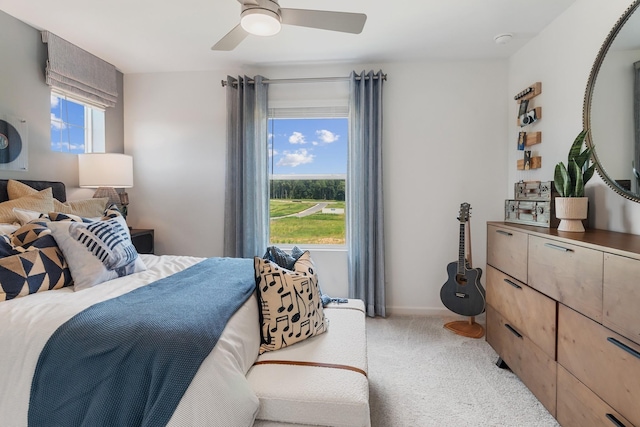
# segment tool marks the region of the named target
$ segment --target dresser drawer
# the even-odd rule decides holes
[[[499,312],[511,326],[530,339],[548,355],[551,359],[555,360],[556,354],[556,302],[548,297],[492,267],[487,266],[486,289],[487,303]]]
[[[491,306],[487,306],[486,313],[486,333],[487,341],[514,372],[552,415],[556,415],[556,362],[532,342],[529,338],[518,331],[512,326]]]
[[[528,235],[522,232],[514,231],[510,229],[498,227],[493,225],[488,225],[487,234],[487,263],[517,279],[523,282],[527,282],[527,265]]]
[[[577,310],[595,320],[602,321],[602,290],[603,268],[603,252],[536,236],[529,236],[528,281],[529,286],[562,303]]]
[[[605,253],[604,261],[603,306],[603,324],[639,344],[640,344],[640,311],[638,297],[640,293],[640,261],[620,256]]]
[[[591,390],[633,424],[640,425],[640,407],[639,403],[640,389],[640,346],[628,340],[560,303],[558,315],[558,363],[564,367]]]
[[[634,427],[631,423],[603,401],[587,387],[578,380],[561,366],[557,366],[557,421],[564,427],[606,426],[611,427],[617,427],[621,426],[630,427]]]

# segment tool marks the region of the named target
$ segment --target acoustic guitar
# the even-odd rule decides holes
[[[462,203],[460,207],[459,215],[458,219],[460,223],[460,236],[459,255],[458,260],[448,264],[447,268],[448,278],[447,282],[443,285],[440,292],[441,300],[446,307],[453,312],[465,316],[475,316],[481,314],[485,309],[485,291],[480,282],[482,271],[480,268],[471,268],[466,258],[465,245],[466,240],[465,231],[467,222],[470,217],[470,203]]]

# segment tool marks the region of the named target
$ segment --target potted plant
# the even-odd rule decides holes
[[[591,161],[592,147],[588,147],[581,151],[585,138],[589,131],[588,129],[582,131],[575,139],[569,151],[567,166],[560,162],[556,165],[554,175],[554,184],[560,197],[556,197],[555,201],[556,217],[561,220],[557,230],[561,231],[584,232],[582,220],[587,218],[588,208],[588,198],[584,196],[584,187],[594,174],[595,166]]]

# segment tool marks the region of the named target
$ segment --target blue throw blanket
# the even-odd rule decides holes
[[[253,259],[209,258],[183,271],[118,297],[91,306],[60,326],[50,338],[39,357],[32,384],[28,416],[29,426],[162,426],[166,425],[200,365],[213,349],[229,319],[250,296],[255,288]]]

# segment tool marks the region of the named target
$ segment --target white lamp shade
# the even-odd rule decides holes
[[[133,163],[132,156],[114,153],[90,153],[90,154],[78,154],[79,180],[79,186],[85,188],[97,188],[101,187],[124,188],[129,188],[133,187]]]
[[[241,25],[244,30],[251,34],[261,36],[269,36],[277,34],[281,28],[281,24],[279,16],[275,13],[269,10],[256,8],[254,9],[249,9],[242,12],[241,17]]]

